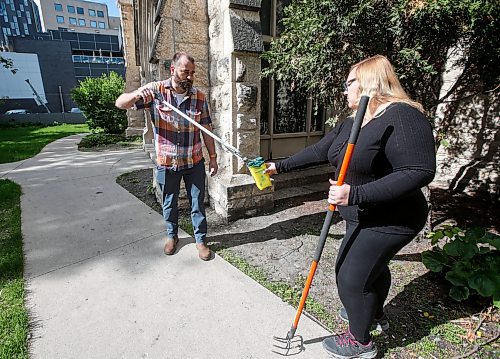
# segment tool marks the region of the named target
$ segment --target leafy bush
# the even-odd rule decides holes
[[[91,148],[109,145],[116,144],[120,144],[125,146],[128,144],[133,144],[133,142],[142,143],[142,136],[132,136],[126,137],[125,135],[117,134],[94,133],[84,137],[79,144],[79,148]]]
[[[470,294],[478,294],[484,297],[493,297],[494,305],[500,308],[500,277],[497,272],[500,267],[500,236],[486,231],[482,228],[475,227],[464,231],[458,227],[446,226],[443,230],[432,232],[428,235],[431,239],[432,249],[422,253],[422,260],[425,266],[431,271],[444,273],[446,278],[452,285],[449,293],[452,298],[458,301],[467,299]],[[439,245],[440,239],[446,242],[441,249]]]
[[[80,86],[72,89],[72,97],[79,107],[84,112],[88,125],[91,130],[100,129],[109,134],[120,134],[124,132],[127,126],[128,122],[125,111],[116,108],[114,104],[117,97],[124,91],[125,81],[117,74],[112,72],[108,75],[104,74],[99,78],[95,78],[87,77],[84,81],[80,82]]]
[[[415,0],[362,0],[355,2],[344,0],[328,1],[306,0],[292,0],[284,10],[284,17],[280,25],[284,28],[279,37],[273,40],[268,50],[262,56],[272,66],[263,69],[263,75],[272,77],[281,82],[288,83],[291,89],[304,90],[315,100],[339,110],[345,106],[342,84],[351,65],[369,56],[380,54],[386,55],[394,65],[403,85],[413,98],[422,103],[425,109],[433,113],[438,104],[445,100],[451,101],[458,92],[487,93],[496,89],[500,75],[498,64],[500,53],[498,30],[500,5],[499,1],[483,0],[464,0],[460,1],[440,0],[419,1]],[[451,58],[455,67],[464,69],[462,75],[445,96],[440,98],[440,91],[445,64]]]

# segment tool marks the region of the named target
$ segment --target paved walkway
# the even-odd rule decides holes
[[[24,242],[27,301],[32,325],[30,345],[31,358],[143,358],[202,359],[281,358],[284,351],[274,348],[273,335],[285,336],[295,315],[295,309],[218,257],[208,262],[199,261],[193,238],[182,232],[178,253],[168,257],[163,254],[161,237],[164,229],[162,217],[116,183],[116,176],[126,172],[151,167],[150,159],[141,150],[98,152],[79,152],[76,148],[81,136],[71,136],[52,143],[32,159],[0,166],[0,178],[9,178],[22,186],[22,229]],[[302,351],[295,347],[291,352],[297,358],[328,358],[320,344],[327,331],[303,314],[297,333],[305,339]]]

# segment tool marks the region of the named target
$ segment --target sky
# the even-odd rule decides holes
[[[99,3],[105,3],[108,7],[108,12],[109,16],[113,16],[118,17],[120,16],[120,12],[117,5],[117,0],[88,0],[91,1]]]

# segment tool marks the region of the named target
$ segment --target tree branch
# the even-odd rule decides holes
[[[497,332],[495,336],[491,338],[487,341],[479,345],[474,346],[474,348],[470,351],[462,355],[453,357],[450,359],[459,359],[470,358],[472,354],[476,353],[480,348],[488,344],[497,340],[500,336],[500,332]]]

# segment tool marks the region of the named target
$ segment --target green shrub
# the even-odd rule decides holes
[[[494,306],[500,307],[500,277],[497,272],[500,267],[500,236],[487,231],[483,228],[474,227],[465,231],[457,227],[445,226],[443,230],[429,233],[428,237],[431,238],[432,249],[422,253],[422,260],[425,266],[431,271],[445,274],[445,278],[452,284],[449,294],[454,299],[458,301],[467,299],[470,294],[478,294],[484,297],[493,297]],[[439,244],[440,240],[444,240],[445,244],[441,248]]]
[[[79,144],[79,148],[91,148],[109,145],[118,144],[125,146],[127,145],[131,145],[135,142],[138,143],[142,143],[142,136],[132,136],[126,137],[125,135],[115,134],[93,133],[84,137]]]
[[[112,71],[109,75],[104,74],[99,78],[93,78],[89,77],[80,82],[79,87],[75,87],[72,91],[72,97],[84,114],[87,119],[87,124],[91,130],[102,129],[104,133],[115,134],[120,134],[124,132],[127,126],[128,122],[125,111],[119,109],[115,107],[115,101],[118,96],[123,93],[125,85],[125,80]]]

